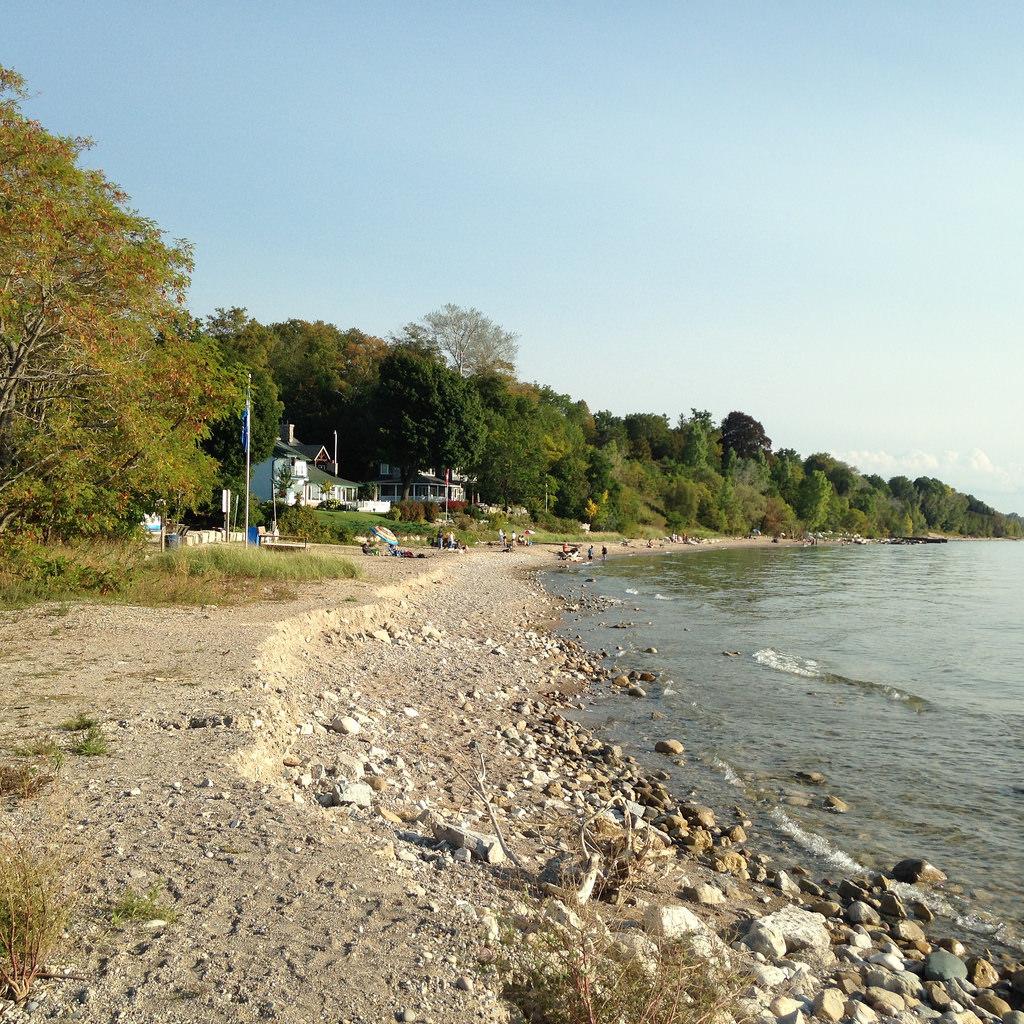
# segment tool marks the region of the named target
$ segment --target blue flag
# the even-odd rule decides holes
[[[248,397],[242,414],[241,435],[242,446],[245,452],[249,452],[250,440],[250,403]]]

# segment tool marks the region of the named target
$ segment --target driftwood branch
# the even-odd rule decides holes
[[[487,774],[485,761],[482,751],[478,750],[480,766],[479,774],[475,778],[470,778],[453,765],[455,772],[460,776],[470,789],[483,803],[487,811],[494,831],[503,853],[514,865],[521,872],[526,873],[527,868],[507,843],[492,802],[487,792],[486,785]]]

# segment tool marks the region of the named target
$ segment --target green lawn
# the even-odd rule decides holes
[[[396,522],[385,516],[370,513],[339,511],[322,511],[318,509],[314,513],[332,530],[339,527],[360,535],[368,534],[372,527],[376,525],[384,526],[398,535],[431,535],[436,533],[437,524]]]

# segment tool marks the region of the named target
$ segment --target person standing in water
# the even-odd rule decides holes
[[[601,554],[602,562],[606,562],[607,552],[607,547],[604,545],[602,545]]]

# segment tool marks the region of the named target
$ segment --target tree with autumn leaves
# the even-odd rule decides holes
[[[183,304],[192,261],[188,244],[167,241],[155,223],[131,209],[127,196],[100,172],[79,164],[89,140],[54,135],[23,113],[24,82],[16,72],[0,67],[0,534],[52,536],[116,532],[136,526],[142,513],[162,499],[170,509],[186,509],[208,498],[218,468],[200,446],[211,418],[238,401],[237,389],[223,369],[217,347],[199,329]]]

